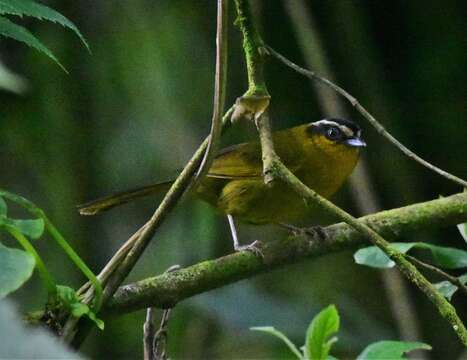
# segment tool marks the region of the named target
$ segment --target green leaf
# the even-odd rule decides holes
[[[455,269],[467,267],[467,251],[462,250],[450,247],[439,246],[421,242],[413,242],[411,243],[391,243],[391,247],[392,247],[403,253],[405,253],[414,248],[421,249],[425,249],[430,251],[433,258],[434,265],[444,268],[451,269]],[[395,264],[384,252],[375,246],[371,246],[358,250],[354,255],[355,262],[359,264],[377,268],[392,268]]]
[[[27,220],[19,219],[11,219],[0,215],[0,225],[8,225],[15,228],[24,235],[29,237],[33,239],[37,239],[41,237],[44,231],[45,227],[43,219],[25,219]]]
[[[88,50],[89,52],[90,50],[89,46],[85,39],[74,23],[58,12],[42,4],[29,0],[0,0],[0,14],[3,14],[19,16],[28,16],[36,18],[40,20],[45,20],[57,23],[73,31],[77,35]]]
[[[437,266],[444,268],[451,269],[455,269],[467,267],[467,251],[462,250],[450,247],[445,247],[423,243],[417,243],[416,248],[427,249],[431,251],[433,258],[433,263]]]
[[[467,242],[467,223],[462,223],[464,224],[458,224],[457,226],[460,233],[464,240]]]
[[[337,337],[328,338],[339,330],[339,316],[336,308],[334,305],[330,305],[315,316],[307,330],[305,346],[305,356],[307,359],[320,360],[326,360],[329,354],[332,344],[337,341]]]
[[[44,232],[44,221],[41,219],[30,219],[24,220],[18,219],[10,219],[11,225],[18,229],[22,234],[31,238],[32,239],[37,239],[41,237]]]
[[[371,246],[357,250],[354,255],[354,259],[357,264],[364,265],[376,268],[391,268],[396,264],[381,250],[375,246]],[[401,243],[393,242],[390,246],[395,249],[403,253],[405,253],[415,246],[417,243]]]
[[[8,37],[13,39],[24,43],[29,46],[34,48],[47,56],[60,66],[66,73],[67,71],[59,61],[48,48],[44,45],[30,32],[25,28],[12,22],[4,17],[0,16],[0,36]]]
[[[277,330],[273,327],[267,326],[263,327],[251,327],[250,330],[264,332],[272,335],[282,340],[289,348],[294,355],[299,359],[303,359],[303,356],[296,346],[281,332]]]
[[[7,216],[7,212],[8,208],[6,203],[2,197],[0,195],[0,216]]]
[[[92,311],[88,305],[81,302],[76,293],[74,289],[66,286],[58,285],[57,288],[57,297],[60,302],[64,307],[67,310],[71,313],[74,317],[79,318],[83,316],[87,316],[91,321],[93,321],[100,330],[104,330],[104,322],[100,319],[97,318],[96,314]]]
[[[362,353],[358,356],[357,360],[378,360],[385,359],[389,360],[408,359],[403,355],[410,351],[421,349],[427,350],[431,350],[431,346],[420,342],[411,342],[389,341],[380,341],[375,343],[371,344],[364,349]]]
[[[17,249],[5,247],[4,245],[0,244],[0,300],[8,294],[16,290],[24,284],[32,275],[35,265],[34,257],[25,251]]]
[[[440,282],[434,284],[434,285],[437,290],[445,297],[449,300],[451,300],[451,299],[454,294],[458,289],[458,286],[453,284],[449,281],[442,281]],[[465,274],[457,278],[462,282],[460,283],[466,284],[467,282],[467,274]]]

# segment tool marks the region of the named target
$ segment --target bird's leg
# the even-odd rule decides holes
[[[277,224],[285,228],[290,231],[293,235],[300,235],[304,234],[318,240],[325,240],[327,236],[326,232],[322,226],[316,226],[308,227],[304,228],[295,226],[290,224],[283,223],[279,223]]]
[[[232,215],[228,214],[227,213],[227,217],[229,224],[233,241],[234,250],[238,252],[238,251],[249,250],[247,251],[252,251],[255,255],[263,257],[263,255],[259,247],[259,245],[262,243],[258,240],[256,240],[251,243],[247,245],[240,245],[238,238],[237,232],[234,219]]]

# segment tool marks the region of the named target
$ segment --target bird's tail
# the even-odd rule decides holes
[[[131,201],[137,198],[155,194],[160,194],[166,192],[170,187],[173,182],[171,181],[167,181],[131,190],[118,193],[94,200],[78,206],[78,210],[81,215],[94,215]]]

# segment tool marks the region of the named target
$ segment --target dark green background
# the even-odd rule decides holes
[[[90,56],[72,33],[52,24],[24,21],[55,53],[71,74],[67,75],[45,57],[17,43],[1,38],[0,51],[6,65],[29,80],[29,91],[22,96],[1,92],[0,186],[31,199],[45,209],[67,238],[97,273],[114,251],[146,220],[157,204],[152,198],[94,218],[79,217],[74,205],[114,191],[169,178],[182,166],[209,130],[213,96],[216,9],[214,1],[153,1],[145,0],[46,2],[76,23],[93,48]],[[461,1],[340,1],[308,1],[336,81],[360,100],[397,138],[428,160],[461,177],[467,178],[465,155],[467,151],[466,4]],[[292,266],[185,301],[174,310],[169,329],[170,356],[176,358],[283,358],[289,355],[278,340],[248,331],[249,326],[275,325],[301,346],[308,321],[319,309],[333,302],[340,309],[342,327],[334,354],[342,358],[355,356],[370,342],[383,339],[400,339],[379,272],[353,264],[351,251]],[[170,217],[131,275],[129,281],[156,274],[176,263],[184,266],[231,252],[227,223],[202,202],[186,201]],[[362,117],[349,107],[350,116],[363,127],[368,146],[365,154],[374,188],[384,209],[432,199],[462,189],[405,158],[371,129]],[[266,66],[266,76],[272,98],[272,122],[277,129],[322,118],[313,89],[308,80],[272,61]],[[105,333],[95,331],[82,350],[92,358],[141,358],[143,311],[107,321]],[[305,62],[281,0],[254,1],[265,42],[301,65]],[[409,285],[409,294],[416,307],[424,341],[433,345],[432,358],[456,358],[462,349],[448,325],[425,298]],[[239,32],[231,25],[228,87],[228,106],[246,90],[246,76]],[[79,286],[83,281],[56,246],[44,240],[38,247],[59,281]],[[45,296],[36,277],[14,296],[25,310],[42,306]],[[464,244],[453,227],[401,240],[424,241],[460,247]],[[275,227],[241,228],[241,236],[245,241],[271,238]],[[357,215],[346,187],[336,198],[337,203]],[[242,141],[252,129],[237,128],[226,136],[228,142]],[[459,295],[453,300],[465,320]]]

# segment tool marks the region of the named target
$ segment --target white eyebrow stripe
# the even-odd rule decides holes
[[[353,130],[346,126],[333,121],[325,120],[321,120],[314,123],[314,124],[319,126],[320,125],[326,125],[338,127],[347,137],[351,137],[355,136]]]

